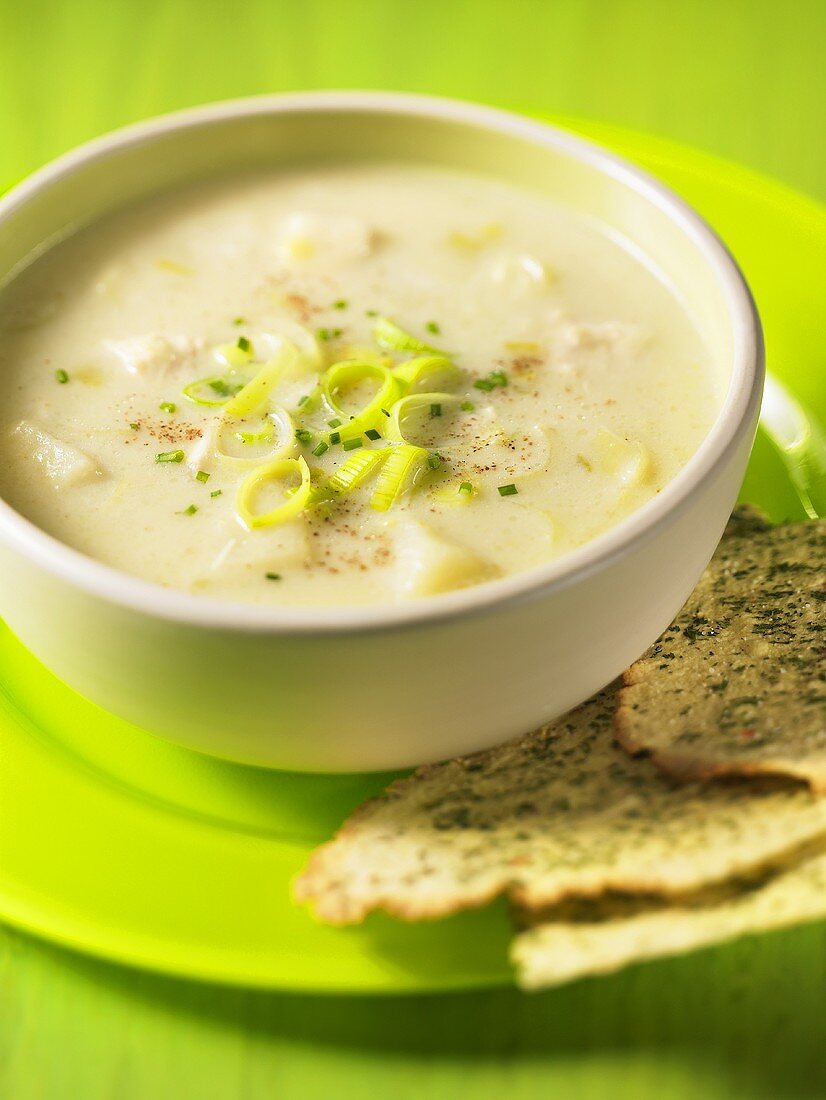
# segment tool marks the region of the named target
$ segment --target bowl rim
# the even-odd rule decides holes
[[[692,241],[722,290],[733,333],[732,368],[728,388],[710,428],[694,454],[657,495],[601,535],[543,565],[457,591],[419,598],[410,602],[322,608],[287,605],[262,606],[192,594],[149,581],[97,561],[46,533],[0,498],[0,539],[36,566],[92,596],[149,617],[191,626],[267,634],[348,634],[420,626],[496,612],[519,603],[542,598],[581,581],[632,552],[687,508],[694,493],[722,467],[756,422],[764,376],[764,344],[759,316],[749,286],[728,248],[703,218],[685,201],[649,173],[598,144],[555,125],[501,109],[460,100],[396,92],[339,90],[270,94],[221,101],[164,114],[111,131],[78,146],[37,170],[0,198],[0,223],[35,196],[81,167],[180,130],[205,127],[236,118],[297,112],[374,113],[454,122],[515,137],[563,153],[627,186],[662,212]]]

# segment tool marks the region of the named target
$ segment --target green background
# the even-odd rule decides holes
[[[351,87],[395,89],[468,98],[515,108],[592,117],[667,136],[746,163],[823,198],[826,194],[824,174],[826,5],[820,0],[497,0],[48,0],[0,0],[0,178],[14,179],[71,146],[102,131],[151,114],[206,101],[269,91]]]
[[[216,989],[144,975],[77,957],[12,932],[0,932],[0,1097],[4,1100],[166,1100],[255,1100],[272,1097],[495,1097],[507,1089],[513,1097],[695,1096],[824,1097],[826,936],[819,926],[756,940],[530,998],[511,992],[394,1000],[323,999]],[[12,180],[82,139],[141,116],[211,99],[268,91],[321,87],[385,87],[452,95],[554,114],[590,116],[673,137],[746,163],[823,198],[826,194],[826,79],[823,74],[826,8],[822,2],[645,3],[640,0],[544,3],[441,0],[219,4],[192,0],[45,3],[0,1],[0,180]]]

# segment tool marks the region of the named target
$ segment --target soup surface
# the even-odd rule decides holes
[[[455,589],[537,566],[592,539],[656,494],[694,453],[719,408],[718,382],[698,334],[673,292],[622,241],[549,199],[491,180],[403,163],[339,166],[226,179],[149,201],[88,227],[44,254],[6,287],[0,297],[0,368],[5,396],[0,411],[0,494],[49,533],[91,557],[162,585],[210,596],[261,603],[329,605],[393,602]]]

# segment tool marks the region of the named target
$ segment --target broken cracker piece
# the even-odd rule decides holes
[[[735,533],[722,541],[713,561],[675,622],[625,674],[616,716],[617,738],[630,753],[646,752],[661,769],[680,777],[696,778],[735,774],[781,773],[805,780],[821,793],[826,787],[826,520],[763,529],[745,520],[731,524]]]
[[[788,852],[826,832],[826,802],[801,785],[787,781],[679,783],[663,775],[646,760],[630,758],[612,739],[615,690],[610,687],[565,717],[502,747],[421,769],[357,811],[334,840],[316,851],[295,885],[295,898],[312,904],[319,918],[335,924],[357,922],[372,910],[381,909],[408,920],[436,918],[485,903],[502,893],[522,907],[537,909],[572,895],[597,896],[608,890],[648,892],[664,896],[694,890],[776,862]]]
[[[603,913],[592,912],[579,919],[547,920],[517,935],[511,946],[511,959],[517,969],[517,980],[522,989],[531,990],[559,985],[584,976],[610,973],[637,962],[680,954],[740,937],[809,922],[826,917],[826,853],[822,852],[791,864],[762,881],[736,885],[716,898],[702,894],[665,906],[653,907],[634,899],[627,899],[628,910],[636,905],[638,911],[623,912],[623,904],[609,901]]]

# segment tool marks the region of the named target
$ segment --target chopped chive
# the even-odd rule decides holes
[[[509,484],[498,487],[498,492],[500,496],[504,497],[518,494],[518,490],[514,483]]]
[[[432,403],[430,406],[430,413],[431,417],[440,417],[442,414],[442,408],[441,404],[437,403]]]
[[[374,309],[365,310],[365,315],[369,317],[376,317],[379,315],[379,311]]]
[[[173,414],[175,413],[177,408],[176,404],[169,402],[162,402],[158,408],[163,411]]]
[[[341,440],[341,434],[338,432],[332,432],[329,437],[329,441],[331,445],[337,445]]]
[[[191,503],[187,508],[177,514],[180,514],[190,516],[195,514],[198,510],[197,506]]]
[[[433,334],[437,335],[441,332],[440,326],[437,322],[433,321],[428,321],[425,326],[427,331]]]
[[[335,418],[328,421],[329,427],[333,428],[337,428],[341,426],[342,422],[339,418]]]
[[[463,411],[475,411],[475,404],[470,401],[462,401],[459,408]]]
[[[577,454],[576,459],[577,463],[581,466],[587,471],[591,472],[593,468],[591,462],[582,454]]]
[[[246,324],[246,318],[239,316],[233,319],[232,324],[235,326],[240,326]]]
[[[304,394],[299,400],[297,405],[301,406],[305,405],[310,399],[310,394]]]
[[[365,434],[367,438],[375,441],[381,438],[380,433],[375,429],[370,429],[366,430]]]
[[[196,481],[204,484],[208,481],[210,477],[209,473],[203,470],[198,470],[195,476]]]
[[[229,384],[223,379],[210,379],[207,384],[216,393],[222,396],[231,397],[238,393],[243,387],[243,383],[233,384]]]
[[[130,421],[129,426],[131,430],[135,431],[139,430],[139,424],[136,422],[131,422]]]
[[[431,469],[437,469],[440,467],[442,459],[438,453],[430,453],[428,456],[428,464]]]
[[[210,495],[211,498],[216,498],[222,495],[222,490],[220,489],[216,489],[211,492]]]
[[[343,310],[348,308],[348,301],[344,299],[337,299],[333,304],[333,308],[337,310]]]
[[[328,444],[322,441],[313,449],[312,453],[317,457],[322,456],[329,448]]]
[[[157,453],[155,459],[156,463],[181,463],[185,457],[184,450],[178,449],[173,451]]]
[[[319,340],[326,342],[341,336],[343,330],[340,328],[331,328],[323,327],[316,330],[316,335]]]
[[[473,490],[472,483],[468,482],[462,482],[459,487],[459,493],[466,494],[472,494]]]
[[[59,384],[66,384],[69,380],[69,376],[67,372],[63,369],[59,369],[55,371],[55,377]]]
[[[251,352],[252,348],[252,344],[248,338],[244,336],[240,336],[237,341],[237,347],[242,351],[247,353]]]
[[[486,378],[478,379],[473,382],[474,387],[485,392],[489,392],[498,387],[506,387],[508,383],[507,377],[504,372],[500,370],[496,370],[489,373]]]
[[[313,438],[312,433],[307,429],[297,429],[295,433],[296,438],[302,443],[306,444],[311,442]]]
[[[272,572],[268,572],[264,575],[266,579],[272,581],[278,581],[282,579],[282,575],[278,573]]]
[[[382,407],[380,411],[385,415],[388,419],[391,415],[390,413],[387,409],[383,408]]]
[[[361,447],[361,437],[356,437],[356,438],[345,440],[342,445],[343,450],[347,451],[356,449]]]

